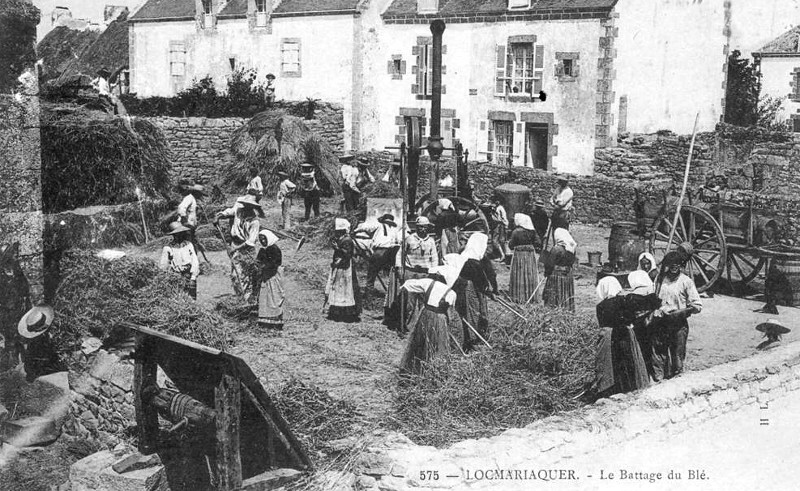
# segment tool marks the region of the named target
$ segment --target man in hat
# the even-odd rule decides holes
[[[183,191],[184,195],[183,199],[177,208],[177,214],[178,220],[181,224],[189,229],[189,237],[196,250],[205,256],[205,250],[197,239],[195,234],[198,223],[197,212],[198,204],[198,200],[202,199],[205,195],[203,186],[195,184],[183,186]]]
[[[4,339],[4,347],[0,352],[0,372],[17,366],[22,348],[17,336],[17,323],[21,316],[31,307],[30,290],[29,283],[22,270],[18,259],[19,243],[0,245],[0,334]]]
[[[693,280],[681,272],[686,262],[684,255],[676,251],[671,251],[663,259],[660,273],[656,281],[656,293],[662,302],[662,307],[655,312],[651,341],[653,348],[652,359],[654,380],[659,381],[679,375],[683,371],[689,327],[687,321],[688,317],[701,312],[702,302]]]
[[[279,186],[279,190],[277,194],[277,202],[281,205],[282,219],[282,229],[288,229],[291,227],[291,208],[292,202],[291,198],[295,192],[297,187],[289,178],[288,173],[282,171],[278,171],[277,174],[281,181]]]
[[[572,190],[568,185],[568,179],[564,176],[559,176],[557,180],[558,184],[551,198],[551,203],[554,207],[552,218],[553,225],[553,229],[558,228],[563,228],[568,230],[569,226],[569,214],[573,208],[573,198],[574,194]]]
[[[756,326],[756,330],[764,333],[764,335],[767,339],[758,345],[757,349],[761,350],[770,349],[780,345],[781,335],[789,333],[791,330],[782,325],[781,323],[774,319],[768,319],[768,320]]]
[[[199,274],[199,263],[195,249],[190,239],[191,230],[183,225],[179,222],[175,222],[169,225],[171,230],[169,234],[173,236],[173,241],[171,245],[164,246],[162,252],[159,264],[161,269],[165,271],[172,271],[181,275],[184,281],[184,289],[189,296],[196,300],[197,294],[197,278]]]
[[[357,184],[359,189],[369,183],[374,183],[375,179],[369,170],[370,162],[366,156],[362,155],[357,160],[357,167],[358,175]]]
[[[253,279],[244,271],[246,262],[252,262],[260,228],[259,216],[263,216],[263,208],[252,195],[246,195],[238,198],[233,206],[217,214],[214,220],[214,225],[218,226],[219,220],[223,218],[231,219],[232,223],[230,231],[231,237],[231,278],[235,291],[246,300],[251,300]]]
[[[339,158],[341,164],[340,171],[340,175],[342,179],[342,186],[344,197],[344,202],[346,211],[351,211],[357,208],[358,204],[358,194],[359,192],[357,184],[359,170],[353,164],[355,156],[348,154]]]
[[[250,169],[250,174],[251,180],[250,180],[246,189],[246,193],[252,195],[256,197],[256,201],[260,202],[263,192],[264,186],[257,167],[253,165]]]
[[[370,245],[370,249],[371,255],[369,260],[365,290],[367,292],[374,287],[374,283],[380,271],[387,269],[394,263],[395,255],[398,249],[400,241],[399,234],[399,229],[392,214],[386,213],[377,219],[377,224],[363,223],[356,230],[356,232],[366,231],[372,234]]]
[[[320,198],[321,192],[315,177],[315,172],[313,164],[309,163],[303,163],[301,167],[300,189],[303,196],[305,210],[304,219],[308,221],[313,210],[315,218],[319,217]]]
[[[536,232],[539,236],[541,242],[543,243],[549,226],[549,217],[545,209],[545,205],[543,200],[537,199],[534,203],[530,217]]]
[[[23,360],[26,379],[30,382],[40,376],[65,370],[50,339],[49,331],[54,319],[54,310],[48,306],[35,306],[22,316],[17,325],[17,330],[23,349]]]
[[[275,100],[275,89],[274,82],[276,78],[272,73],[268,73],[266,76],[267,83],[265,89],[265,96],[266,102],[268,107],[273,107]]]

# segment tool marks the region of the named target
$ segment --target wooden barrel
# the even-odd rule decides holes
[[[526,186],[514,183],[505,183],[495,188],[494,193],[501,197],[510,222],[512,221],[515,213],[528,213],[528,203],[530,198],[531,190]]]
[[[635,222],[617,222],[612,225],[611,233],[608,244],[609,262],[622,271],[631,271],[638,269],[638,256],[647,250],[645,239],[638,234]]]
[[[771,300],[778,305],[793,306],[797,307],[800,306],[800,255],[791,257],[785,256],[779,256],[771,260],[765,283],[765,292],[768,301]]]

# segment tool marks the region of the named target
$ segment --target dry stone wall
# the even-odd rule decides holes
[[[167,140],[170,144],[173,157],[173,174],[176,178],[189,179],[201,183],[211,182],[221,175],[233,160],[229,150],[232,133],[247,122],[247,118],[157,117],[146,118],[160,127],[165,133]],[[304,123],[332,147],[337,154],[343,152],[344,132],[343,107],[334,104],[318,103],[312,119],[304,119]]]

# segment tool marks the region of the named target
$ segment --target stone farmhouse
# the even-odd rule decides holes
[[[800,25],[788,31],[765,45],[752,55],[760,64],[762,87],[762,96],[769,96],[784,99],[782,111],[783,118],[791,121],[794,132],[800,132]]]
[[[131,90],[140,96],[171,95],[209,74],[220,84],[236,67],[256,68],[261,76],[274,73],[278,99],[299,100],[312,97],[344,106],[345,148],[357,150],[379,149],[428,135],[431,89],[431,20],[444,19],[442,130],[446,148],[460,141],[474,158],[558,172],[592,175],[595,149],[614,145],[618,133],[668,131],[691,133],[696,113],[700,113],[698,130],[711,130],[724,112],[725,66],[730,36],[730,1],[720,0],[401,0],[148,0],[130,19]]]

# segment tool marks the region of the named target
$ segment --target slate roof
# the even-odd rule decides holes
[[[533,0],[530,8],[508,10],[508,0],[440,0],[439,11],[433,16],[440,17],[469,14],[478,14],[482,15],[503,14],[514,12],[535,12],[610,10],[619,0]],[[417,0],[395,0],[383,14],[384,17],[413,15],[417,14]]]
[[[800,26],[797,26],[771,41],[754,53],[762,56],[777,55],[793,55],[800,56]]]
[[[358,10],[360,0],[282,0],[273,11],[273,16],[286,16],[315,14],[329,12],[354,12]],[[195,18],[195,0],[148,0],[130,20],[135,21],[144,21],[190,19]],[[247,0],[230,0],[218,14],[218,18],[235,18],[244,17],[247,12]]]
[[[136,21],[166,19],[194,19],[196,10],[195,0],[149,0],[131,17],[131,21]]]

